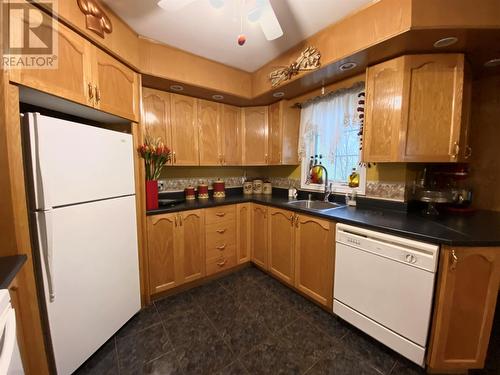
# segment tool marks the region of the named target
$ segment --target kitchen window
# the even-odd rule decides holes
[[[342,89],[312,100],[303,104],[301,112],[299,147],[299,154],[301,161],[301,189],[315,191],[323,191],[325,185],[311,182],[309,176],[311,156],[326,167],[328,174],[328,184],[332,183],[332,192],[343,193],[354,190],[359,194],[365,194],[366,178],[366,169],[360,165],[361,149],[361,138],[364,104],[364,83],[359,83],[348,89]],[[348,177],[354,170],[359,174],[359,187],[354,188],[348,187]]]

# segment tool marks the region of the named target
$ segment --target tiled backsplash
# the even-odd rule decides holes
[[[406,185],[405,183],[395,182],[371,181],[367,181],[365,196],[368,198],[391,200],[403,202],[405,201],[405,195]]]

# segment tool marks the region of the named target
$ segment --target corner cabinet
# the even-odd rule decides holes
[[[242,120],[243,128],[243,165],[267,165],[269,160],[268,151],[268,108],[264,106],[257,107],[249,107],[243,108]]]
[[[187,212],[148,216],[147,222],[149,285],[151,294],[159,293],[205,276],[204,235],[204,212],[200,210],[185,211]]]
[[[294,243],[295,251],[295,287],[302,292],[319,303],[331,309],[333,301],[333,289],[335,245],[335,224],[332,222],[304,215],[297,215],[295,222],[295,239]]]
[[[241,117],[242,108],[224,104],[221,107],[221,141],[222,161],[222,165],[228,165],[233,166],[242,164],[242,140]]]
[[[436,372],[441,372],[480,368],[484,366],[495,310],[500,283],[500,248],[443,247],[441,251],[440,262],[429,351],[427,361],[429,368]]]
[[[268,247],[268,208],[262,205],[252,204],[251,207],[251,261],[265,270],[269,270]]]
[[[368,68],[366,76],[366,101],[362,159],[366,162],[462,162],[469,158],[471,151],[468,141],[469,125],[470,80],[466,63],[463,54],[425,54],[403,56]]]
[[[269,261],[269,270],[272,274],[286,283],[293,286],[295,277],[294,273],[294,238],[295,232],[294,225],[296,216],[293,212],[285,210],[273,208],[269,208],[268,231]]]
[[[268,164],[273,165],[295,165],[299,164],[298,151],[298,145],[300,118],[300,109],[292,107],[290,101],[282,100],[273,104],[268,107],[269,140],[269,144],[268,148],[269,152]]]
[[[237,252],[237,263],[239,264],[249,262],[251,257],[251,219],[252,203],[243,203],[237,205],[236,210],[236,218]]]

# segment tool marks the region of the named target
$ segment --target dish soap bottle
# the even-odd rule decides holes
[[[355,168],[353,168],[352,173],[349,175],[348,180],[348,186],[352,188],[360,187],[359,186],[359,181],[360,177],[358,172],[357,172]]]

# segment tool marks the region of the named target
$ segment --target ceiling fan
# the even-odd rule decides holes
[[[283,35],[283,31],[269,0],[256,0],[248,1],[242,0],[248,21],[256,23],[259,23],[267,40],[271,41],[280,37]],[[157,5],[168,11],[174,12],[198,0],[160,0]],[[225,5],[225,0],[208,0],[214,8],[219,9]]]

